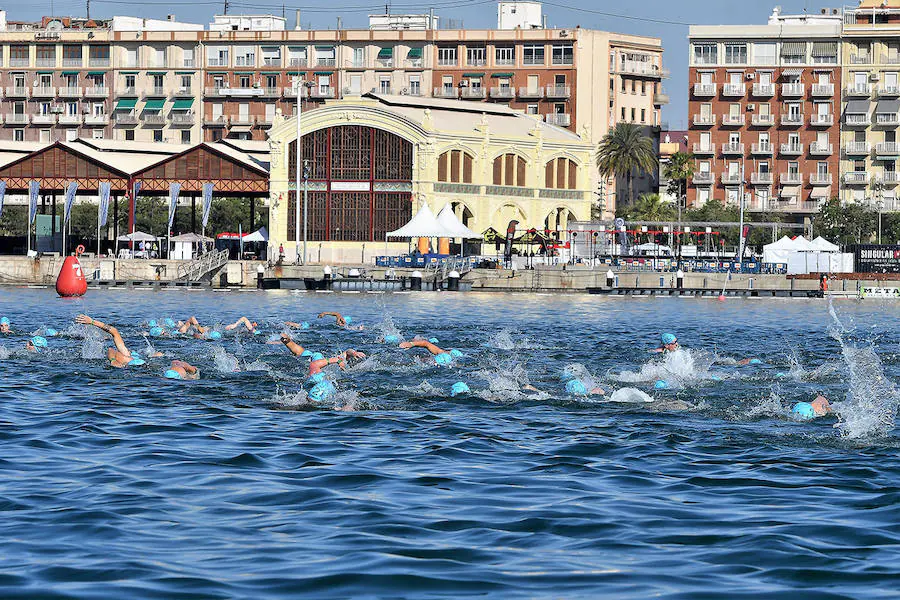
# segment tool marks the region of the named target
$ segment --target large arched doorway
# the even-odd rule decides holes
[[[371,127],[354,125],[342,125],[319,130],[303,136],[301,150],[302,172],[308,173],[308,239],[314,241],[365,241],[384,240],[386,232],[398,229],[412,217],[412,170],[413,148],[411,143],[392,133]],[[288,241],[296,241],[297,204],[295,192],[288,193]],[[293,181],[296,165],[296,142],[290,142],[288,151],[289,177]],[[303,180],[300,181],[300,222],[302,226]]]

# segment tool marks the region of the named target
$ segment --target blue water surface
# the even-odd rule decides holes
[[[0,314],[12,319],[14,333],[0,339],[0,537],[0,598],[895,598],[900,580],[900,462],[891,418],[896,408],[900,312],[896,303],[836,302],[837,323],[822,300],[627,299],[574,296],[426,293],[389,295],[270,292],[92,291],[82,300],[59,300],[48,290],[0,289]],[[141,367],[113,370],[102,357],[108,342],[72,322],[79,311],[118,326],[131,349],[146,350],[147,320],[195,316],[221,328],[244,314],[262,324],[264,335],[227,333],[219,343],[177,337],[148,340],[167,356]],[[282,332],[284,320],[310,321],[311,329],[294,332],[297,342],[328,355],[353,347],[370,356],[345,372],[330,372],[339,393],[324,404],[310,403],[301,390],[309,362],[266,340]],[[386,333],[437,338],[440,347],[464,352],[450,367],[438,367],[424,350],[403,351],[377,341]],[[790,405],[821,393],[832,399],[840,415],[803,423],[789,417]],[[608,393],[620,390],[635,402],[606,402],[602,396],[574,397],[564,392],[566,370]],[[199,382],[163,379],[172,358],[187,360],[202,370]],[[24,352],[24,340],[50,326],[61,332],[41,354]],[[688,350],[674,357],[648,354],[667,330]],[[316,313],[338,309],[367,329],[342,331]],[[873,405],[883,412],[879,426],[859,425]],[[450,387],[461,380],[472,392],[451,398]],[[737,360],[759,357],[763,365],[739,366]]]

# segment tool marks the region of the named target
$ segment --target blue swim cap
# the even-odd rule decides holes
[[[258,328],[256,329],[254,329],[252,333],[254,335],[261,335],[262,333],[262,331]]]
[[[470,393],[470,388],[466,383],[462,382],[457,382],[452,385],[451,390],[451,396],[454,397],[458,395],[466,393]]]
[[[217,331],[213,331],[209,333],[209,339],[214,340],[218,340],[222,338],[222,334]]]
[[[5,317],[0,318],[0,325],[10,325],[10,321],[9,318],[4,316]]]
[[[155,320],[152,319],[148,321],[148,326],[151,327],[156,327],[158,324],[159,323]]]
[[[353,320],[352,321],[352,317],[348,316],[344,317],[345,324],[351,324]]]
[[[166,378],[179,380],[184,379],[178,371],[171,369],[165,371],[164,376]]]
[[[785,378],[786,376],[786,374],[782,372],[778,372],[775,376],[777,378]]]
[[[130,353],[132,358],[140,358],[140,353],[137,351],[133,351],[133,349]]]
[[[438,344],[439,342],[438,338],[434,337],[428,339],[428,342],[434,344]]]
[[[572,379],[567,382],[565,388],[566,392],[571,394],[578,395],[587,395],[587,389],[585,385],[581,380],[577,379]]]
[[[46,348],[48,344],[46,339],[41,336],[35,336],[31,338],[32,344],[37,348]]]
[[[316,352],[311,355],[311,360],[314,361],[320,360],[324,359],[324,355],[320,352]]]
[[[151,327],[150,332],[149,330],[150,335],[154,337],[158,337],[162,335],[163,333],[163,329],[157,326],[153,326],[155,327]]]
[[[398,344],[400,340],[399,336],[391,334],[384,336],[384,343],[389,344]]]
[[[313,353],[307,349],[304,349],[301,354],[300,356],[303,357],[311,357]]]
[[[325,375],[322,371],[309,376],[307,380],[307,384],[313,385],[317,384],[325,380]]]
[[[660,390],[669,388],[669,385],[667,381],[663,380],[657,380],[654,385],[654,389]]]
[[[449,353],[450,353],[451,357],[455,358],[459,358],[463,356],[462,352],[456,349],[451,349]]]
[[[144,360],[139,358],[132,358],[132,360],[127,363],[130,366],[139,366],[144,365],[146,364]]]
[[[322,381],[311,388],[308,394],[309,398],[315,401],[320,401],[325,399],[332,394],[335,390],[334,386],[328,381]]]
[[[45,331],[45,335],[49,337],[53,337],[57,335],[58,335],[58,331],[52,328],[47,328]]]
[[[310,324],[309,323],[304,321],[305,322],[300,323],[300,328],[303,329],[308,329],[310,328]]]
[[[445,352],[434,356],[435,360],[438,365],[446,366],[452,363],[452,357],[449,353]]]
[[[750,366],[751,365],[758,365],[762,364],[762,361],[761,360],[757,358],[754,358],[749,361]]]
[[[815,410],[811,404],[807,402],[799,402],[794,405],[791,412],[798,417],[805,420],[810,420],[815,418],[816,416]]]
[[[711,378],[712,381],[720,382],[723,381],[722,377],[721,377],[717,375],[712,375]]]
[[[676,343],[677,339],[675,335],[670,333],[665,333],[661,335],[661,340],[663,345],[668,345]]]
[[[173,328],[177,325],[176,324],[171,318],[167,318],[163,321],[167,327]]]

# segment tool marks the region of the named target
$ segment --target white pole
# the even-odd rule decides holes
[[[300,124],[302,106],[301,101],[302,92],[304,85],[303,79],[298,75],[296,82],[297,105],[296,106],[296,140],[295,163],[295,243],[298,264],[300,261],[300,191],[301,167],[301,122]],[[304,265],[306,259],[304,249]]]
[[[303,214],[303,264],[307,265],[307,251],[308,229],[308,181],[304,176],[303,206],[304,211]]]
[[[745,192],[744,181],[744,161],[742,161],[741,166],[740,199],[739,197],[740,209],[740,224],[739,235],[738,258],[739,263],[742,267],[744,240],[744,196]]]

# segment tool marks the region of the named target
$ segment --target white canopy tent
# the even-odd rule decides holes
[[[455,214],[449,202],[440,212],[436,218],[437,222],[447,230],[454,234],[446,237],[469,239],[481,239],[483,236],[465,226],[458,218]]]
[[[244,243],[259,242],[268,242],[269,236],[267,231],[265,227],[261,227],[260,229],[243,237],[241,241]]]
[[[410,238],[455,237],[452,232],[447,230],[444,226],[440,224],[427,204],[424,204],[410,220],[407,224],[397,230],[386,233],[386,238]]]
[[[133,232],[133,233],[122,235],[116,238],[116,255],[120,255],[119,246],[119,242],[132,243],[132,242],[136,245],[142,242],[150,243],[157,242],[160,238],[144,232],[138,231]],[[123,249],[123,252],[128,252],[129,257],[132,255],[130,250]]]
[[[194,233],[187,233],[170,238],[169,258],[176,260],[191,260],[201,253],[196,251],[196,247],[200,245],[201,249],[204,244],[215,241],[211,238]]]
[[[840,272],[852,271],[852,265],[847,264],[846,255],[840,253],[840,248],[834,244],[820,237],[810,242],[801,235],[794,239],[785,236],[779,240],[764,247],[763,263],[782,263],[787,265],[787,274],[798,274]]]

